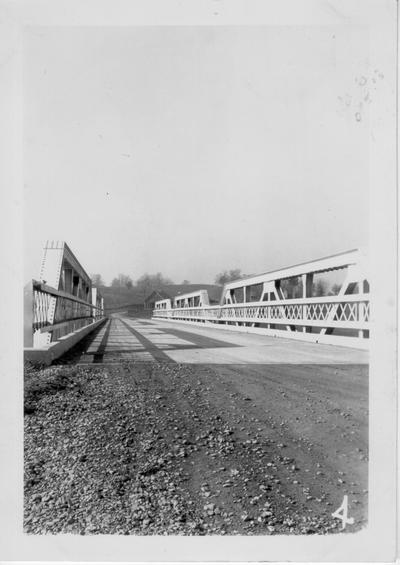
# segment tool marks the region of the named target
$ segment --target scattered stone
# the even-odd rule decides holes
[[[313,477],[324,477],[321,463],[315,461],[315,447],[307,437],[295,436],[293,429],[303,426],[304,416],[298,411],[291,420],[278,420],[270,408],[261,416],[261,401],[258,409],[249,403],[246,414],[240,404],[243,394],[234,393],[226,411],[221,410],[221,394],[229,395],[230,385],[223,389],[217,369],[176,364],[125,364],[110,366],[57,366],[30,373],[26,378],[26,401],[35,409],[25,417],[25,532],[36,534],[72,533],[76,534],[173,535],[303,534],[337,532],[341,524],[331,518],[332,503],[321,496],[315,499],[322,509],[316,513],[307,502],[314,500],[309,487],[318,484],[322,488],[322,478],[312,484]],[[362,514],[366,490],[356,475],[357,487],[350,494],[356,521],[353,531],[363,525]],[[339,500],[345,475],[350,476],[346,459],[340,458],[342,470],[337,472],[338,482],[327,486],[330,500]],[[354,458],[364,453],[348,446],[341,451]],[[285,442],[287,429],[292,429],[288,448]],[[307,406],[306,414],[314,414],[314,406]],[[292,485],[305,485],[300,494]],[[33,399],[32,384],[40,390]],[[201,373],[204,384],[195,378]],[[210,402],[204,402],[205,389]],[[235,435],[240,424],[240,438]],[[306,475],[307,467],[315,472]],[[298,480],[292,481],[294,471]]]

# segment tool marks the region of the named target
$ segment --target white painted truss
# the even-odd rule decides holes
[[[183,306],[156,308],[153,313],[154,317],[199,323],[210,323],[218,327],[230,325],[271,335],[299,338],[311,341],[367,347],[370,327],[370,301],[366,254],[359,250],[354,250],[342,254],[231,282],[223,287],[220,306],[202,306],[192,307],[188,304]],[[330,289],[329,279],[338,281]],[[178,302],[174,298],[174,306]]]
[[[172,308],[172,306],[171,299],[162,299],[164,300],[156,301],[155,304],[155,309],[158,310],[168,310]]]
[[[92,287],[91,279],[65,242],[54,241],[45,243],[39,281],[33,280],[25,287],[24,300],[25,319],[24,326],[24,342],[26,347],[39,347],[46,346],[104,317],[104,304],[103,299],[97,288]]]

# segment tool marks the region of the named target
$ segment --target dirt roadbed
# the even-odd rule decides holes
[[[368,418],[368,367],[364,365],[186,365],[162,363],[121,363],[116,365],[80,366],[58,366],[40,370],[27,368],[25,374],[25,493],[24,528],[27,533],[129,534],[234,535],[318,534],[341,532],[342,522],[332,516],[347,495],[349,516],[355,523],[346,525],[346,532],[359,531],[367,522]]]

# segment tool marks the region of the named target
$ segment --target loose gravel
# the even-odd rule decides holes
[[[356,520],[346,531],[356,531],[365,525],[367,502],[366,398],[360,401],[361,409],[356,415],[346,411],[327,386],[325,397],[299,385],[309,400],[306,406],[293,381],[264,380],[269,368],[262,367],[245,379],[246,368],[152,363],[122,364],[108,366],[58,366],[42,369],[27,367],[25,373],[25,487],[24,530],[31,534],[52,533],[146,535],[235,535],[320,534],[341,532],[341,522],[331,515],[340,506],[344,493],[349,495],[351,514]],[[328,438],[334,432],[342,452],[334,455]]]

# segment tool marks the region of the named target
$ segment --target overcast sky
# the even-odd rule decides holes
[[[240,268],[245,274],[259,273],[368,244],[369,105],[383,75],[369,63],[367,37],[364,31],[345,25],[339,27],[151,27],[131,28],[32,28],[26,32],[24,50],[24,116],[25,278],[38,277],[43,243],[48,239],[65,240],[89,273],[101,273],[107,283],[121,271],[136,279],[145,272],[161,272],[175,281],[213,282],[215,275],[223,269]]]

